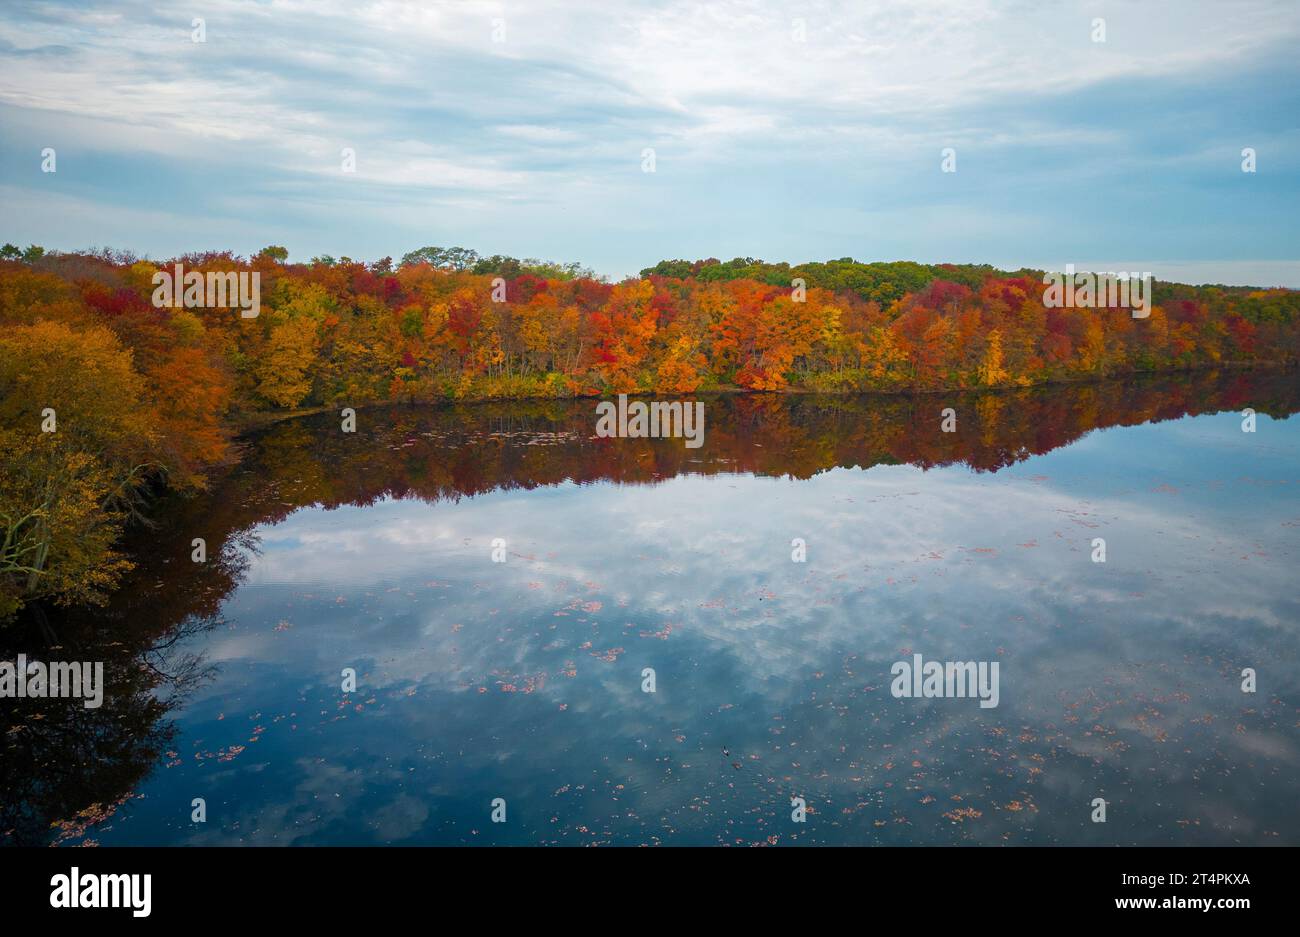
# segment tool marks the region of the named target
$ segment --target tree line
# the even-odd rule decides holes
[[[1041,271],[999,271],[987,266],[837,261],[793,267],[754,260],[665,261],[621,283],[604,282],[584,267],[431,246],[371,263],[327,256],[292,264],[284,247],[272,246],[249,258],[209,251],[157,263],[112,250],[66,253],[4,245],[0,258],[0,617],[35,599],[93,603],[110,589],[130,563],[116,548],[121,529],[159,488],[200,489],[213,467],[233,458],[233,437],[250,413],[394,402],[570,397],[628,392],[674,395],[721,390],[855,392],[963,391],[1229,365],[1292,364],[1300,357],[1299,293],[1290,290],[1157,284],[1149,317],[1135,320],[1126,308],[1046,309]],[[261,314],[245,319],[238,310],[155,305],[156,275],[178,263],[195,272],[257,272]]]

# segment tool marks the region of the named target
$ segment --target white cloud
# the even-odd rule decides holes
[[[371,244],[446,229],[461,243],[476,235],[487,249],[583,258],[606,270],[651,262],[670,235],[684,251],[693,230],[709,225],[703,256],[770,251],[790,260],[843,255],[900,192],[920,210],[939,205],[933,180],[914,177],[946,145],[959,145],[964,172],[973,153],[1049,152],[1059,174],[1083,161],[1087,171],[1135,170],[1154,161],[1173,180],[1212,164],[1218,150],[1187,160],[1185,145],[1134,154],[1132,104],[1097,95],[1098,119],[1052,106],[1054,96],[1155,83],[1163,89],[1278,58],[1300,38],[1300,18],[1287,3],[1247,0],[1232,7],[1170,0],[1106,9],[1107,43],[1090,42],[1094,4],[969,1],[786,4],[772,0],[678,0],[628,9],[589,0],[534,6],[497,3],[370,3],[209,0],[199,13],[141,0],[111,10],[47,4],[0,9],[0,101],[21,117],[0,139],[29,144],[26,128],[41,124],[67,147],[136,155],[196,175],[215,162],[234,178],[222,182],[231,203],[258,198],[299,212],[283,223],[300,231],[294,253],[341,249],[318,241],[321,215]],[[780,185],[819,189],[800,200],[799,235],[788,203],[756,226],[744,204],[776,187],[764,171],[780,174]],[[960,237],[932,242],[951,259],[969,259],[989,241],[966,227]],[[883,255],[917,254],[918,235],[906,224],[881,236]],[[358,151],[357,197],[334,181],[344,146]],[[640,173],[640,152],[656,147],[661,170],[653,180]],[[1022,251],[1045,225],[1031,223],[1009,235]],[[966,192],[959,207],[968,217],[987,217],[988,207]],[[980,167],[1014,179],[1034,177],[1023,165],[990,165]],[[190,15],[206,17],[207,42],[190,42]],[[1280,167],[1284,149],[1265,143],[1269,170]],[[493,19],[505,19],[506,42],[493,43]],[[795,42],[793,18],[803,19],[807,41]],[[1255,140],[1278,140],[1267,120]],[[409,219],[394,225],[396,195]],[[120,182],[104,174],[95,183],[112,190]],[[555,228],[556,205],[565,206],[564,225]]]

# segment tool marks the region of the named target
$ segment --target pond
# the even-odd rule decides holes
[[[1300,606],[1295,589],[1300,507],[1300,395],[1295,373],[1259,371],[1063,386],[1008,393],[901,397],[704,396],[704,443],[598,437],[594,400],[359,409],[354,434],[333,413],[273,424],[247,436],[242,460],[200,497],[164,499],[128,545],[139,567],[106,609],[57,614],[10,632],[6,654],[107,662],[106,702],[95,711],[63,701],[5,701],[2,833],[6,843],[193,844],[1298,844],[1295,792],[1300,765]],[[896,694],[895,667],[922,660],[996,664],[996,706],[971,694]],[[1245,408],[1257,411],[1255,432],[1242,431]],[[192,562],[195,537],[206,543],[206,561]]]

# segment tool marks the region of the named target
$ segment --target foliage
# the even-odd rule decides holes
[[[229,459],[231,435],[242,413],[272,409],[355,406],[375,402],[564,397],[623,392],[685,394],[731,386],[747,390],[918,391],[1010,388],[1141,372],[1296,362],[1300,355],[1300,295],[1295,291],[1156,283],[1149,317],[1135,319],[1127,308],[1046,309],[1041,273],[970,265],[856,262],[850,258],[795,266],[749,259],[662,262],[617,285],[597,280],[584,267],[430,246],[369,264],[328,256],[292,264],[284,247],[270,246],[246,261],[227,252],[192,254],[159,265],[110,249],[72,254],[6,245],[0,249],[0,429],[5,445],[0,521],[7,531],[0,577],[0,614],[33,597],[85,600],[108,586],[121,567],[111,543],[145,491],[164,482],[186,490],[204,486],[208,468]],[[258,273],[261,315],[244,319],[236,309],[154,308],[152,277],[177,261],[194,272]],[[42,435],[42,412],[57,412],[58,432]]]

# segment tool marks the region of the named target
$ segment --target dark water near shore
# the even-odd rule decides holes
[[[4,649],[42,658],[107,660],[108,699],[99,711],[62,701],[3,701],[3,842],[323,844],[1300,843],[1300,604],[1295,583],[1300,537],[1300,420],[1296,373],[1258,372],[920,398],[706,397],[705,442],[595,439],[593,401],[359,410],[357,434],[342,434],[333,415],[279,423],[250,436],[242,462],[202,497],[161,503],[157,528],[132,537],[139,570],[107,609],[22,623]],[[916,654],[928,660],[999,662],[999,706],[983,710],[974,699],[894,699],[889,667]],[[190,562],[192,538],[207,540],[209,562]],[[791,822],[791,797],[807,800],[807,823]],[[940,432],[940,410],[957,410],[957,433]],[[1241,432],[1243,408],[1259,411],[1257,433]],[[191,823],[192,799],[206,799],[207,823]],[[1258,693],[1241,692],[1245,667],[1257,670]],[[506,800],[506,823],[490,822],[494,797]],[[1091,822],[1094,797],[1107,800],[1106,823]],[[357,691],[341,692],[342,669],[356,669]],[[806,541],[807,563],[791,562],[793,538]],[[1095,537],[1106,539],[1106,563],[1091,562]],[[492,562],[493,539],[505,540],[505,563]],[[656,693],[642,692],[644,669],[654,668]]]

